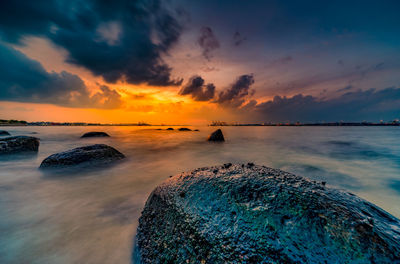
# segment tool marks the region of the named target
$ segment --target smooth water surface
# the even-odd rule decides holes
[[[226,143],[211,143],[204,141],[216,127],[198,127],[201,132],[184,132],[159,130],[155,127],[5,127],[13,135],[31,135],[42,139],[38,155],[0,155],[0,263],[130,263],[134,237],[140,213],[149,194],[156,186],[171,175],[199,167],[215,165],[230,162],[252,162],[296,173],[352,192],[376,204],[397,217],[400,217],[400,127],[223,127]],[[93,143],[104,143],[115,147],[128,157],[125,161],[109,168],[60,174],[45,174],[37,169],[43,159],[50,154]],[[81,134],[89,131],[104,131],[110,134],[111,138],[80,139]]]

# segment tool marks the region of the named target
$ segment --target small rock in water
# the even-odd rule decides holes
[[[89,132],[85,133],[85,134],[81,136],[81,138],[94,137],[110,137],[107,133],[103,132]]]
[[[70,150],[64,152],[58,153],[51,155],[42,161],[40,168],[44,169],[47,168],[59,168],[73,166],[81,164],[92,165],[100,165],[107,164],[124,159],[125,157],[124,155],[114,148],[103,144],[96,144],[94,145],[80,147]]]
[[[177,130],[182,131],[193,131],[191,129],[187,128],[180,128]]]
[[[34,137],[24,136],[12,136],[14,137],[1,138],[0,141],[0,154],[4,154],[20,152],[37,152],[39,148],[39,139]]]
[[[219,129],[215,131],[209,136],[208,141],[213,141],[220,142],[225,141],[224,138],[223,134],[221,129]]]
[[[11,134],[9,132],[4,130],[0,130],[0,136],[7,136]]]
[[[165,130],[174,130],[174,128],[168,128]]]
[[[154,190],[147,201],[139,221],[135,252],[142,263],[305,263],[400,263],[400,220],[374,205],[350,193],[322,186],[307,179],[279,170],[257,165],[246,166],[228,163],[218,167],[203,168],[180,174],[168,179]]]
[[[230,168],[228,167],[232,166],[232,163],[228,163],[224,164],[225,169],[226,168]]]

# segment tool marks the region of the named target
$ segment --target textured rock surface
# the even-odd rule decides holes
[[[23,152],[32,151],[37,152],[39,147],[39,139],[34,137],[24,136],[14,136],[12,137],[1,138],[0,141],[0,154],[14,153],[19,152]]]
[[[52,168],[65,167],[77,165],[84,163],[88,165],[102,165],[117,161],[126,157],[117,150],[109,146],[102,144],[96,144],[94,145],[86,146],[77,148],[63,152],[51,155],[42,161],[40,168]]]
[[[81,138],[94,137],[110,137],[107,133],[103,132],[88,132],[81,136]]]
[[[182,131],[191,131],[191,129],[187,128],[180,128],[177,130]]]
[[[223,134],[221,129],[219,129],[215,131],[209,136],[208,141],[216,141],[220,142],[225,141]]]
[[[0,130],[0,136],[7,136],[11,134],[9,132],[4,130]]]
[[[148,200],[139,221],[136,252],[141,258],[142,263],[400,263],[400,224],[399,220],[372,204],[350,193],[326,187],[324,183],[319,183],[285,172],[249,163],[245,165],[226,164],[222,166],[203,168],[171,177],[153,191]]]

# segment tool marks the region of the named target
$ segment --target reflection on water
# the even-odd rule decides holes
[[[209,143],[204,140],[216,128],[199,126],[200,132],[184,132],[160,130],[148,127],[14,127],[7,129],[14,135],[26,135],[36,131],[35,136],[42,139],[38,155],[24,155],[0,156],[0,263],[130,263],[133,239],[142,207],[153,188],[171,175],[199,167],[231,162],[252,162],[282,169],[349,190],[373,202],[396,216],[400,218],[400,163],[399,128],[393,127],[223,127],[226,142],[222,144]],[[43,159],[51,154],[88,144],[104,143],[115,147],[127,156],[126,160],[114,166],[102,170],[84,171],[47,175],[37,169]],[[90,131],[106,131],[112,138],[79,138],[83,133]]]

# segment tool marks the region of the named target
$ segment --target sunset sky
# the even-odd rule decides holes
[[[104,1],[70,0],[44,1],[0,0],[0,118],[33,121],[101,122],[108,123],[132,122],[206,124],[213,120],[247,122],[378,121],[382,119],[386,121],[400,118],[400,1],[277,1],[178,0],[164,1],[126,0]]]

